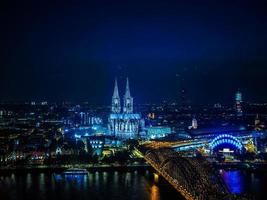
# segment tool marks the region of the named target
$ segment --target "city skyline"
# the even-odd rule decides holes
[[[238,94],[243,95],[242,91],[238,88],[232,95],[228,102],[224,102],[219,100],[218,101],[210,102],[192,102],[189,98],[185,99],[182,98],[185,98],[182,93],[183,91],[184,93],[184,88],[183,88],[177,93],[181,92],[181,96],[179,96],[180,99],[175,98],[173,99],[167,99],[164,97],[160,100],[158,102],[154,101],[138,102],[138,100],[136,104],[140,105],[145,104],[155,104],[168,103],[172,104],[175,103],[175,104],[183,107],[184,106],[188,106],[213,105],[228,105],[235,104],[236,102],[236,95]],[[78,103],[96,105],[100,106],[101,105],[105,106],[109,106],[110,102],[111,101],[99,102],[101,103],[92,102],[91,99],[80,100],[72,101],[68,99],[63,100],[59,100],[49,99],[45,97],[41,98],[29,99],[21,100],[4,100],[0,99],[0,103],[6,104],[11,103],[20,103],[41,104],[46,105],[52,103]],[[126,84],[125,88],[117,86],[124,82],[120,81],[118,84],[118,80],[117,76],[114,80],[115,86],[114,84],[113,96],[118,93],[118,95],[123,94],[123,91],[127,90],[127,86],[129,89],[129,78],[123,78],[126,80]],[[124,96],[126,95],[122,95],[122,98],[118,97],[119,105],[124,106]],[[258,104],[256,103],[265,104],[267,103],[265,101],[261,102],[251,102],[246,99],[245,102],[247,103]],[[122,101],[121,103],[119,102]]]
[[[0,13],[0,200],[7,200],[62,200],[76,199],[121,200],[171,200],[259,200],[266,199],[267,167],[267,0],[236,0],[232,1],[196,0],[128,0],[50,1],[24,1],[10,0],[0,5]]]

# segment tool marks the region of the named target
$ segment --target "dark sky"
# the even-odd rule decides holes
[[[262,1],[198,1],[180,1],[129,1],[103,1],[99,0],[83,2],[73,4],[41,0],[34,3],[9,1],[8,5],[0,5],[0,20],[1,24],[0,43],[0,100],[21,101],[25,100],[74,101],[87,101],[100,104],[108,104],[112,93],[114,79],[117,75],[119,82],[119,87],[123,93],[125,86],[125,78],[129,76],[132,95],[138,103],[153,102],[159,102],[163,100],[180,100],[180,90],[185,87],[186,93],[186,98],[195,104],[212,103],[231,103],[235,92],[238,88],[243,92],[244,100],[254,102],[267,102],[267,4]]]

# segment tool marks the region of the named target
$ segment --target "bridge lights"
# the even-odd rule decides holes
[[[159,179],[159,175],[157,173],[153,173],[154,177],[154,182],[158,183]]]

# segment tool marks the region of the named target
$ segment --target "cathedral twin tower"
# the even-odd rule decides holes
[[[130,94],[129,81],[127,77],[126,86],[125,95],[123,97],[123,113],[128,113],[126,114],[133,113],[133,99]],[[117,80],[115,80],[114,93],[113,91],[112,102],[111,112],[113,113],[117,113],[117,114],[121,113],[121,104],[118,87]]]
[[[121,104],[118,87],[117,80],[115,80],[114,92],[113,92],[111,109],[111,113],[109,116],[108,122],[108,126],[110,134],[121,139],[137,138],[135,137],[137,137],[142,124],[144,124],[143,120],[141,119],[141,115],[133,112],[133,99],[131,96],[129,86],[129,82],[128,77],[126,83],[126,88],[125,93],[123,97],[123,106],[121,106]]]

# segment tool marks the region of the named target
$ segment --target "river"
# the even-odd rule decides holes
[[[181,200],[183,199],[169,184],[164,181],[159,181],[159,183],[155,183],[153,173],[147,170],[142,171],[125,172],[120,171],[98,172],[91,172],[87,175],[78,175],[74,176],[70,175],[66,176],[54,173],[12,173],[4,175],[0,175],[0,200],[6,200],[82,200],[154,200],[167,200],[174,199]],[[255,199],[260,200],[266,189],[267,181],[267,174],[260,174],[236,170],[225,171],[221,170],[220,172],[228,187],[232,193],[249,193],[255,195]]]

